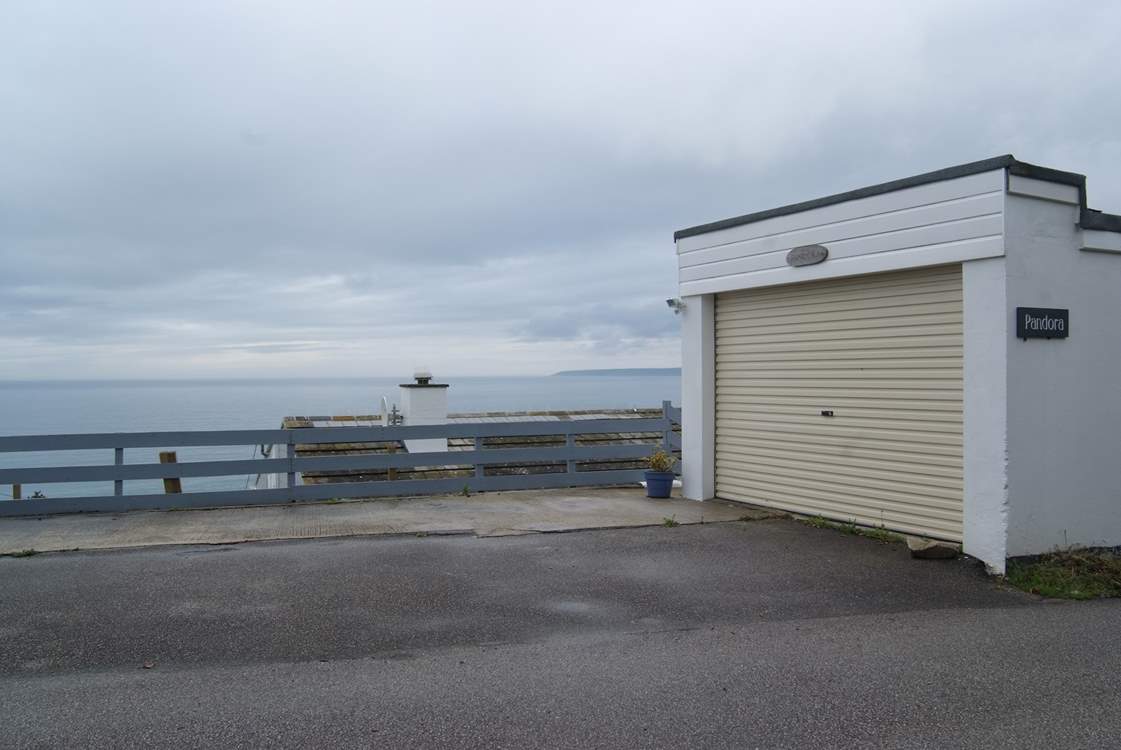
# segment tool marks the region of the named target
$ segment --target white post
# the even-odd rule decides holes
[[[963,405],[964,513],[963,551],[983,561],[992,573],[1003,574],[1005,570],[1009,509],[1008,452],[1008,380],[1007,365],[1010,316],[1007,297],[1007,262],[1005,257],[963,262],[964,334]]]
[[[713,499],[715,493],[714,470],[715,428],[715,344],[714,295],[684,296],[681,312],[682,368],[682,472],[683,496],[688,499],[701,500]]]

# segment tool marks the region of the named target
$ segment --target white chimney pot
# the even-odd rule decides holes
[[[399,385],[401,408],[405,426],[446,424],[447,420],[447,384],[431,383],[431,373],[426,370],[418,369],[414,376],[416,382]],[[447,452],[447,438],[405,440],[407,450],[411,453],[434,452]]]

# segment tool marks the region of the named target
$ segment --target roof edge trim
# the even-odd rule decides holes
[[[1086,205],[1085,175],[1053,169],[1018,161],[1011,153],[987,159],[963,164],[798,203],[743,215],[679,230],[674,233],[674,240],[705,234],[772,218],[801,212],[839,203],[875,196],[917,186],[1005,168],[1010,174],[1075,186],[1079,189],[1081,207],[1080,225],[1086,228],[1105,229],[1109,231],[1121,231],[1121,217],[1087,210]],[[1087,220],[1095,225],[1089,226]]]
[[[1121,215],[1113,214],[1085,208],[1083,208],[1080,217],[1079,226],[1084,229],[1115,232],[1121,233]]]

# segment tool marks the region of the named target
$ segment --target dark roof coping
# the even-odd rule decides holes
[[[1017,160],[1013,155],[1009,154],[955,166],[811,200],[704,224],[674,232],[674,241],[780,216],[797,213],[830,205],[883,194],[917,186],[1005,168],[1009,174],[1075,186],[1079,189],[1081,209],[1079,225],[1084,228],[1101,229],[1121,232],[1121,216],[1089,210],[1086,206],[1085,176],[1031,164]]]
[[[1091,209],[1084,209],[1079,224],[1083,229],[1087,229],[1103,231],[1121,232],[1121,215],[1113,214]]]

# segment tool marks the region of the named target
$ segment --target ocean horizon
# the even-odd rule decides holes
[[[0,435],[162,430],[249,429],[278,427],[285,416],[379,414],[382,395],[397,403],[399,384],[409,382],[407,378],[385,377],[288,378],[95,379],[53,380],[0,380]],[[680,401],[680,375],[656,373],[623,377],[614,374],[551,376],[469,376],[436,378],[448,384],[449,412],[656,407],[664,400]]]

